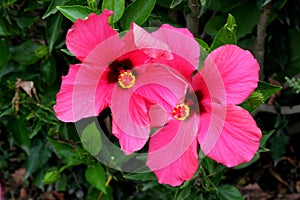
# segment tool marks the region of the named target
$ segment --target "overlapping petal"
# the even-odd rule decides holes
[[[155,174],[158,178],[158,181],[162,184],[168,184],[172,186],[177,186],[182,184],[184,180],[189,180],[192,178],[198,167],[197,140],[197,132],[198,118],[195,114],[191,117],[187,119],[189,120],[180,121],[176,119],[170,120],[166,126],[158,130],[154,134],[150,139],[148,155],[147,161],[147,165]]]
[[[138,66],[134,69],[136,76],[136,82],[132,88],[126,89],[117,86],[112,93],[111,109],[113,117],[113,122],[116,128],[114,133],[119,139],[122,150],[129,154],[142,148],[149,137],[151,125],[156,124],[162,125],[161,122],[158,122],[153,118],[154,114],[150,114],[151,106],[157,104],[162,106],[166,110],[170,112],[172,107],[181,99],[183,99],[186,93],[188,85],[181,76],[172,73],[170,69],[157,64],[143,64],[145,65]],[[169,84],[173,84],[170,89]]]

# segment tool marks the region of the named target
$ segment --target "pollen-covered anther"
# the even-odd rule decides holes
[[[184,120],[188,117],[190,113],[190,109],[189,106],[188,106],[184,103],[178,103],[174,108],[172,114],[173,117],[179,120]]]
[[[129,88],[133,87],[133,86],[135,83],[136,78],[135,77],[133,73],[129,70],[122,70],[121,69],[120,74],[118,77],[118,82],[120,87],[125,88]]]

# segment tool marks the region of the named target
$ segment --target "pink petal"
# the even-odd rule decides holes
[[[224,111],[215,112],[214,114],[206,113],[200,116],[200,120],[199,131],[198,139],[202,150],[207,156],[228,167],[232,167],[251,160],[259,147],[261,135],[261,130],[257,127],[256,123],[250,114],[245,110],[237,106],[227,106],[227,107],[219,105],[219,106],[214,105],[211,107],[216,107]],[[216,136],[215,141],[209,141],[207,137],[213,138],[213,136]],[[226,113],[224,121],[224,113]],[[215,133],[220,131],[220,133]]]
[[[212,100],[222,103],[223,105],[230,104],[238,104],[243,102],[253,91],[257,86],[259,78],[258,80],[259,65],[255,59],[249,51],[241,49],[241,48],[235,45],[228,45],[230,44],[219,47],[215,50],[209,54],[204,63],[204,67],[200,71],[201,74],[211,94]],[[221,90],[225,90],[226,96],[226,100],[224,97],[224,91]]]
[[[86,117],[97,116],[101,110],[108,106],[109,99],[111,91],[112,91],[113,85],[103,84],[99,85],[99,88],[97,87],[101,77],[101,71],[99,71],[99,68],[93,68],[87,65],[81,64],[75,65],[70,65],[69,74],[63,77],[62,82],[61,88],[59,92],[56,97],[56,104],[54,108],[57,117],[61,120],[67,122],[74,122]],[[95,92],[98,90],[102,91],[101,96]]]
[[[169,25],[164,25],[156,31],[152,33],[151,32],[151,36],[167,44],[171,52],[179,56],[183,59],[184,59],[192,66],[194,70],[198,69],[199,64],[200,48],[198,43],[194,38],[192,34],[185,28],[176,28]]]
[[[111,107],[112,114],[113,120],[113,133],[119,140],[121,147],[122,151],[126,154],[130,154],[135,151],[140,150],[144,146],[147,141],[149,137],[150,131],[150,120],[148,115],[148,111],[151,104],[141,96],[133,93],[133,91],[129,89],[124,89],[117,86],[113,92],[112,96]]]
[[[196,139],[198,119],[197,115],[194,115],[182,121],[176,119],[170,120],[166,126],[154,133],[150,140],[149,147],[149,152],[146,164],[155,174],[158,178],[159,183],[164,184],[168,184],[172,186],[177,186],[183,183],[183,181],[191,179],[196,171],[198,167],[198,163],[197,144]]]
[[[110,37],[119,33],[113,29],[112,29],[108,23],[108,17],[114,13],[112,11],[104,10],[101,15],[90,14],[86,20],[78,19],[74,24],[67,34],[66,40],[66,44],[68,48],[79,60],[83,61],[92,50],[94,48],[100,43]]]

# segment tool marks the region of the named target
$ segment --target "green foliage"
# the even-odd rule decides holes
[[[253,92],[240,106],[247,110],[251,113],[251,112],[255,111],[256,108],[263,103],[272,95],[282,89],[280,88],[282,87],[272,85],[264,82],[260,82],[259,81],[258,86]]]
[[[125,10],[125,0],[104,0],[102,4],[102,10],[105,9],[111,10],[114,11],[114,15],[112,17],[112,22],[114,23],[118,22],[121,18]]]
[[[85,127],[85,128],[82,132],[81,136],[81,140],[83,144],[83,145],[92,155],[96,156],[100,151],[102,146],[101,135],[95,123],[96,122],[94,122]]]
[[[131,23],[134,22],[139,25],[141,25],[147,20],[151,13],[155,5],[156,1],[157,0],[137,0],[133,2],[126,8],[122,18],[121,19],[120,23],[122,28],[126,30],[127,29],[129,29]]]

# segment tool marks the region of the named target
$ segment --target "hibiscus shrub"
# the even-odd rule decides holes
[[[269,99],[274,104],[275,95],[282,87],[266,83],[268,76],[281,81],[298,73],[299,61],[295,53],[300,46],[293,46],[293,41],[298,41],[299,32],[293,27],[299,27],[299,19],[294,19],[293,24],[282,20],[283,12],[292,6],[285,1],[247,1],[239,0],[230,2],[223,0],[214,1],[168,0],[137,0],[133,1],[117,0],[58,1],[52,0],[30,1],[0,1],[0,85],[1,89],[0,138],[0,170],[0,200],[3,190],[6,198],[77,199],[243,199],[242,193],[233,185],[229,184],[224,173],[230,168],[240,169],[248,167],[260,158],[260,153],[267,151],[267,141],[278,127],[266,128],[252,117],[259,106]],[[280,22],[290,28],[283,38],[272,32]],[[272,36],[280,41],[287,37],[291,42],[290,47],[286,44],[274,45]],[[278,52],[290,49],[291,56],[284,56]],[[269,24],[260,21],[266,13]],[[259,52],[265,50],[266,57],[261,57]],[[264,40],[260,34],[269,36]]]

